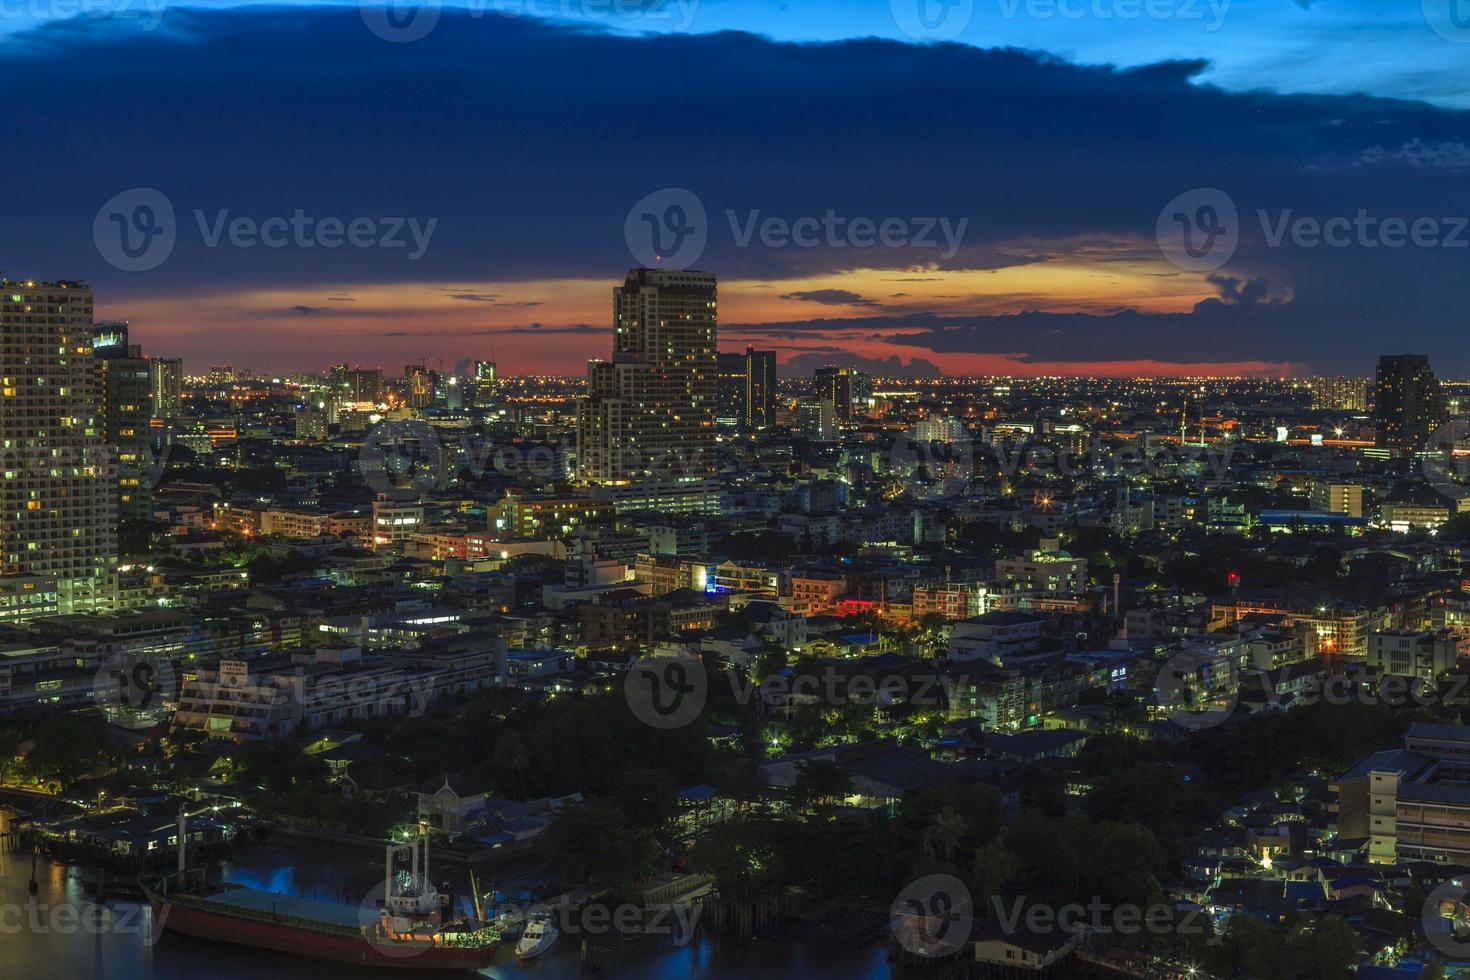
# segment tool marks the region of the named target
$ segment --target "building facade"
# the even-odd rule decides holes
[[[0,445],[4,446],[3,480],[0,484],[0,576],[39,576],[56,579],[60,612],[109,610],[114,602],[117,560],[117,468],[103,434],[103,421],[98,410],[98,375],[91,337],[93,298],[90,289],[77,282],[40,283],[0,280]]]

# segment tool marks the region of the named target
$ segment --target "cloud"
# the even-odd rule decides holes
[[[880,303],[866,298],[855,292],[842,289],[818,289],[820,290],[798,291],[782,294],[780,298],[784,300],[805,301],[825,305],[838,305],[880,307]]]
[[[347,7],[172,9],[157,32],[116,19],[73,18],[6,40],[0,86],[27,95],[10,112],[15,139],[0,159],[0,179],[29,191],[0,214],[0,268],[89,279],[104,307],[126,311],[180,295],[273,294],[242,309],[272,309],[281,320],[326,313],[284,312],[276,290],[349,297],[355,285],[392,283],[496,306],[496,293],[475,283],[615,281],[632,261],[623,227],[632,204],[663,187],[688,187],[708,214],[702,266],[730,281],[776,284],[776,295],[820,294],[836,273],[853,296],[884,296],[886,283],[944,281],[958,270],[994,269],[1013,298],[1005,315],[963,315],[969,283],[938,291],[962,298],[928,312],[766,325],[806,336],[843,328],[885,335],[894,352],[1005,351],[1035,361],[1146,357],[1181,364],[1246,358],[1309,364],[1323,371],[1367,372],[1377,349],[1413,347],[1448,365],[1470,361],[1466,249],[1270,246],[1259,219],[1470,215],[1470,184],[1463,179],[1470,114],[1387,98],[1222,91],[1201,81],[1207,62],[1181,59],[1122,71],[1019,50],[861,40],[796,45],[734,32],[687,36],[631,35],[443,9],[438,29],[417,44],[385,44]],[[933,248],[739,246],[725,212],[800,218],[831,210],[847,218],[970,218],[962,249],[946,260]],[[263,220],[279,217],[437,220],[430,247],[414,262],[411,248],[206,247],[194,211]],[[1216,285],[1166,266],[1152,241],[1159,212],[1174,195],[1209,186],[1227,192],[1240,214],[1239,245]],[[124,273],[107,264],[91,240],[100,205],[129,188],[156,188],[172,202],[178,235],[169,260],[147,273]],[[1076,313],[1051,300],[1049,289],[1127,270],[1176,296],[1190,282],[1200,289],[1168,314],[1149,289],[1105,300],[1119,311]],[[384,337],[426,336],[400,310],[358,314]],[[543,321],[568,324],[592,315],[546,291]],[[463,332],[590,335],[607,327],[475,327]],[[96,145],[108,147],[108,167],[91,166]],[[568,342],[569,364],[590,351]]]
[[[937,365],[921,358],[912,358],[906,362],[898,356],[892,356],[885,359],[866,358],[849,352],[834,351],[829,353],[808,353],[795,356],[781,365],[781,373],[793,377],[808,376],[818,368],[831,366],[855,368],[869,374],[882,377],[939,377],[942,373]]]

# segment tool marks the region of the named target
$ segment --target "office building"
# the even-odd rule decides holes
[[[639,268],[631,271],[622,285],[613,289],[614,346],[611,360],[590,363],[588,395],[577,403],[577,465],[579,478],[593,483],[616,484],[654,482],[676,494],[680,484],[702,483],[714,471],[717,371],[716,343],[717,289],[715,276],[705,272]]]
[[[1377,369],[1376,402],[1376,447],[1410,455],[1423,449],[1432,433],[1446,420],[1440,386],[1425,355],[1381,355]]]
[[[117,496],[115,463],[103,437],[103,424],[99,410],[97,367],[91,344],[93,297],[87,286],[74,282],[39,283],[0,280],[0,445],[4,446],[3,480],[0,484],[0,576],[55,579],[60,613],[110,610],[115,592],[117,556]]]

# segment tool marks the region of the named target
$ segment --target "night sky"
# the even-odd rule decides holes
[[[157,0],[109,0],[118,16],[68,15],[63,0],[25,0],[0,9],[0,82],[7,93],[0,268],[11,277],[84,278],[97,290],[97,317],[128,319],[147,353],[282,373],[349,361],[396,370],[420,359],[496,358],[506,373],[576,373],[610,349],[608,288],[638,261],[641,222],[676,222],[702,243],[692,263],[721,277],[721,347],[772,346],[792,374],[836,362],[892,374],[1368,373],[1380,351],[1427,351],[1442,376],[1470,371],[1470,9],[1457,21],[1438,0],[1152,0],[1156,15],[1120,16],[1146,0],[956,0],[921,26],[909,0],[669,0],[633,6],[625,0],[481,0],[471,8],[425,8],[416,21],[354,6],[156,6]],[[296,215],[363,225],[362,244],[231,244],[228,225]],[[830,212],[847,226],[891,224],[890,241],[741,239],[766,219],[814,224]],[[1212,222],[1226,235],[1201,259],[1161,248],[1157,229]],[[115,240],[134,221],[171,245],[129,272]],[[1302,222],[1357,221],[1334,245],[1294,231]],[[1391,218],[1416,231],[1395,245]],[[530,7],[568,17],[503,16]],[[667,208],[694,199],[705,218]]]

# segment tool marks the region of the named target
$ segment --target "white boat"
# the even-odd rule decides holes
[[[515,948],[517,959],[529,959],[546,951],[559,937],[559,931],[555,925],[550,911],[535,911],[530,914]]]

